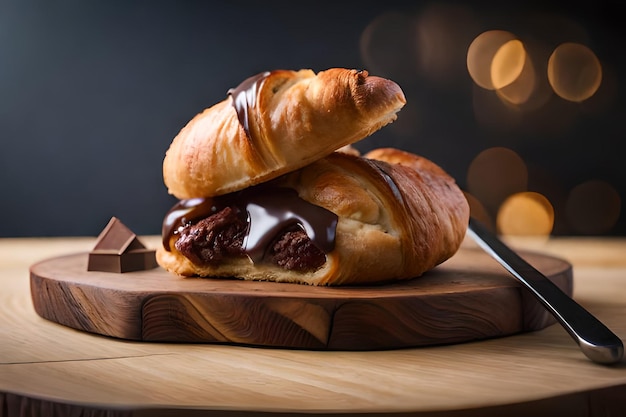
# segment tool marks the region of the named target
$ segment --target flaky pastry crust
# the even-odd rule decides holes
[[[157,252],[158,263],[169,271],[186,276],[232,276],[250,280],[262,280],[322,285],[368,284],[417,277],[449,258],[457,251],[464,237],[469,217],[469,206],[462,192],[451,177],[429,160],[398,150],[388,149],[373,152],[366,158],[340,152],[335,152],[298,170],[280,177],[277,184],[296,189],[301,198],[335,213],[338,217],[334,250],[326,255],[326,263],[318,270],[304,273],[286,270],[276,265],[265,263],[254,264],[246,257],[231,258],[215,267],[196,265],[175,250],[173,243],[177,237],[172,237],[172,252],[160,248]]]
[[[400,87],[392,81],[370,75],[365,71],[334,68],[316,74],[311,70],[290,71],[279,70],[268,73],[253,94],[253,104],[247,117],[248,131],[242,126],[231,96],[198,114],[176,135],[163,160],[163,178],[169,193],[180,199],[199,197],[209,197],[236,191],[274,178],[302,167],[344,146],[358,141],[396,119],[396,113],[405,105],[405,97]]]

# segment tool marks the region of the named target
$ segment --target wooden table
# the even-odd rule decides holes
[[[81,332],[44,320],[33,311],[29,287],[29,266],[40,260],[65,254],[91,250],[96,238],[33,238],[29,239],[0,239],[0,416],[75,415],[137,416],[150,415],[164,416],[183,415],[200,416],[301,415],[497,416],[551,416],[555,415],[586,416],[624,415],[626,408],[626,363],[608,367],[589,362],[561,327],[556,324],[539,331],[490,340],[453,345],[382,351],[351,352],[312,351],[201,344],[171,344],[131,342]],[[626,239],[574,238],[508,240],[510,246],[562,257],[574,266],[574,297],[624,340],[626,336]],[[159,237],[150,236],[140,238],[150,248],[159,244]]]

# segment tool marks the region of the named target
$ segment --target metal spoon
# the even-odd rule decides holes
[[[624,349],[622,341],[601,322],[566,294],[544,275],[524,260],[475,219],[470,219],[468,232],[478,245],[503,266],[529,290],[547,309],[565,329],[577,343],[584,354],[592,361],[602,364],[613,364],[621,361]]]

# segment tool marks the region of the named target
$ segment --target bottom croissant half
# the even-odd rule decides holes
[[[321,285],[373,284],[417,277],[451,257],[459,248],[464,238],[469,218],[469,208],[466,198],[453,179],[437,165],[425,158],[396,149],[383,148],[361,156],[336,152],[301,169],[285,175],[253,189],[214,198],[181,201],[165,218],[163,233],[163,247],[157,251],[157,261],[166,270],[182,276],[222,277]]]

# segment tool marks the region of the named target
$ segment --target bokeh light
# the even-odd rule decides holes
[[[512,33],[504,30],[488,30],[475,37],[467,50],[466,59],[467,70],[474,83],[481,88],[495,93],[499,101],[487,102],[489,109],[483,109],[487,97],[474,90],[474,111],[478,122],[485,127],[495,127],[511,130],[517,128],[519,118],[528,115],[536,118],[536,110],[542,110],[554,94],[569,102],[580,103],[596,95],[603,78],[603,70],[597,57],[589,48],[580,43],[570,42],[560,43],[558,47],[547,47],[548,43],[530,39],[522,40]],[[487,115],[493,113],[494,109],[507,117],[499,117],[496,124]],[[519,109],[522,113],[511,113],[510,108]],[[533,124],[525,123],[529,128]]]
[[[514,40],[506,43],[495,56],[492,68],[492,76],[498,97],[505,103],[512,104],[518,108],[526,104],[536,94],[537,86],[537,80],[534,63],[523,44],[520,41]]]
[[[518,128],[523,120],[526,112],[535,109],[545,103],[553,92],[546,80],[543,84],[541,78],[538,74],[537,61],[541,61],[540,57],[534,57],[531,53],[536,53],[539,49],[532,43],[523,42],[510,32],[499,30],[492,30],[482,33],[473,40],[467,52],[467,69],[476,86],[481,87],[473,89],[473,107],[476,120],[481,126],[498,131],[510,131]]]
[[[575,232],[589,235],[606,233],[614,226],[619,217],[621,209],[621,202],[619,194],[614,187],[606,182],[598,180],[589,180],[578,185],[571,190],[567,199],[566,206],[566,214],[570,225]]]
[[[581,44],[571,42],[567,42],[560,45],[554,50],[548,61],[548,69],[547,73],[548,79],[555,93],[564,99],[575,102],[581,102],[587,99],[596,93],[602,81],[602,68],[599,60],[591,49]]]
[[[461,4],[432,3],[413,9],[413,13],[387,12],[373,19],[362,33],[360,40],[361,55],[366,68],[372,73],[392,78],[401,84],[407,93],[408,102],[399,119],[388,128],[399,142],[434,134],[430,131],[429,102],[422,100],[422,91],[448,93],[467,86],[467,73],[470,77],[473,117],[482,132],[481,141],[486,148],[472,159],[467,170],[464,190],[472,215],[492,229],[506,235],[545,236],[570,233],[599,234],[609,232],[619,219],[621,206],[619,193],[607,183],[589,181],[569,190],[559,172],[540,158],[526,161],[511,148],[534,152],[544,149],[551,152],[568,145],[568,136],[582,116],[592,116],[605,111],[615,101],[617,76],[610,81],[610,67],[603,68],[594,52],[586,46],[592,41],[584,28],[567,17],[541,13],[525,16],[526,24],[516,24],[517,33],[507,30],[485,30],[473,9]],[[546,169],[544,175],[536,176],[537,169]]]
[[[522,192],[511,195],[507,198],[499,208],[497,216],[497,229],[499,233],[503,235],[524,236],[548,236],[552,232],[554,224],[554,208],[546,197],[536,192]]]
[[[565,207],[567,198],[569,191],[568,187],[564,182],[562,177],[559,171],[550,166],[538,166],[533,164],[529,169],[529,182],[528,189],[544,196],[549,201],[553,208],[554,212],[554,224],[552,230],[552,234],[562,235],[569,233],[569,228],[565,216]]]
[[[471,43],[468,49],[466,59],[468,72],[473,81],[482,88],[489,90],[494,90],[495,88],[492,76],[492,63],[496,55],[502,46],[511,41],[516,40],[516,36],[510,32],[502,30],[489,30],[478,35]]]
[[[476,156],[468,168],[467,181],[468,192],[480,200],[487,210],[495,213],[500,205],[508,196],[520,192],[527,191],[528,179],[528,170],[523,160],[517,153],[510,149],[502,147],[493,147],[483,151]]]
[[[515,39],[507,42],[500,47],[493,57],[491,64],[491,79],[495,89],[501,89],[511,84],[517,80],[521,74],[526,60],[526,53],[523,45],[521,41]]]
[[[517,104],[525,113],[529,114],[536,110],[543,109],[546,103],[552,98],[554,94],[546,76],[547,72],[547,60],[552,51],[551,47],[541,40],[531,39],[525,39],[523,44],[526,55],[524,66],[519,78],[510,86],[502,89],[498,91],[499,95],[504,97],[507,102]]]

